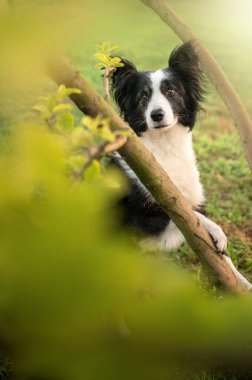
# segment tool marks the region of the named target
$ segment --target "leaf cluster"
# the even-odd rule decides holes
[[[107,69],[112,70],[125,65],[121,62],[121,57],[111,56],[111,54],[121,46],[117,45],[113,45],[109,42],[108,41],[104,41],[101,45],[96,45],[98,51],[99,52],[95,53],[95,56],[100,62],[96,64],[96,67],[100,69]]]
[[[34,110],[38,111],[42,120],[44,121],[51,131],[65,140],[67,144],[68,153],[68,157],[66,161],[66,169],[71,177],[82,179],[93,179],[98,178],[102,175],[103,169],[103,157],[106,155],[105,150],[108,144],[115,142],[121,136],[126,136],[129,134],[125,131],[119,130],[112,131],[109,120],[100,116],[93,118],[85,115],[82,119],[77,121],[73,111],[73,105],[66,99],[69,95],[81,93],[77,88],[67,88],[63,85],[60,85],[55,94],[40,98],[41,103],[34,106]]]

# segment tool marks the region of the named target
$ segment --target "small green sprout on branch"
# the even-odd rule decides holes
[[[67,88],[63,85],[60,85],[56,93],[45,97],[40,97],[41,104],[34,106],[34,110],[38,111],[42,120],[45,122],[51,132],[65,140],[67,148],[67,159],[66,165],[67,173],[73,178],[77,180],[88,180],[97,179],[101,176],[103,169],[106,155],[120,148],[125,142],[128,131],[122,130],[111,130],[109,119],[98,116],[94,118],[85,115],[78,123],[73,113],[73,105],[65,100],[70,94],[80,94],[79,90],[75,88]]]
[[[120,46],[118,45],[113,45],[109,42],[108,41],[104,41],[101,45],[95,45],[99,52],[95,53],[95,56],[100,62],[96,64],[96,67],[100,69],[104,69],[105,70],[103,80],[104,99],[109,102],[110,98],[109,91],[109,79],[113,74],[115,72],[116,68],[124,66],[125,65],[121,62],[121,58],[116,56],[111,56],[111,54],[118,50]]]
[[[33,107],[33,109],[39,112],[41,119],[45,121],[49,128],[54,132],[59,134],[63,134],[67,132],[72,130],[74,126],[74,117],[72,113],[73,109],[72,103],[66,102],[66,98],[70,95],[75,94],[80,94],[80,90],[73,88],[67,88],[63,85],[61,85],[55,94],[52,94],[46,97],[40,97],[41,103]]]

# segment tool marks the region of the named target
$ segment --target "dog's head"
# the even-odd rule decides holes
[[[115,100],[119,106],[123,117],[130,125],[133,130],[139,135],[144,132],[154,128],[160,129],[161,128],[167,129],[171,128],[177,124],[181,124],[192,129],[195,123],[197,111],[201,108],[200,104],[203,99],[204,89],[203,91],[204,78],[202,70],[197,56],[194,51],[190,42],[187,42],[174,50],[170,55],[168,67],[164,69],[156,71],[138,71],[134,65],[127,60],[122,59],[124,66],[116,70],[111,80],[111,85]]]

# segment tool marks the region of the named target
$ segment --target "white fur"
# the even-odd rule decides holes
[[[162,81],[165,77],[163,70],[158,70],[150,74],[151,85],[152,89],[152,95],[147,107],[146,112],[146,119],[148,128],[155,128],[156,125],[160,124],[160,122],[154,122],[151,117],[151,112],[158,109],[162,109],[164,112],[164,118],[162,121],[162,125],[166,125],[168,129],[177,122],[177,118],[175,117],[171,106],[167,98],[161,93],[160,89],[160,85]],[[167,74],[166,77],[167,79]]]
[[[242,275],[235,267],[230,257],[226,255],[223,255],[223,257],[224,259],[232,270],[236,277],[240,279],[240,281],[244,284],[247,289],[248,290],[252,291],[252,284],[245,278]]]
[[[168,129],[156,129],[148,130],[140,137],[145,145],[153,154],[159,163],[167,173],[183,195],[191,202],[192,206],[196,207],[204,203],[205,198],[204,197],[203,188],[200,182],[199,174],[196,163],[196,159],[192,144],[192,134],[189,129],[177,123],[176,125]]]
[[[198,217],[207,230],[208,232],[216,243],[217,250],[220,252],[225,252],[227,248],[227,239],[221,227],[203,215],[198,212],[194,212]]]
[[[153,154],[159,163],[167,173],[180,191],[194,207],[196,207],[204,203],[205,199],[202,185],[201,184],[197,167],[195,154],[192,145],[192,134],[189,129],[177,123],[176,125],[168,129],[164,128],[159,130],[155,129],[146,131],[140,138],[146,146]],[[185,241],[184,237],[172,221],[170,222],[166,229],[158,236],[149,238],[143,240],[143,244],[147,249],[147,245],[157,245],[161,250],[169,251],[177,248]]]
[[[159,249],[166,252],[179,248],[181,244],[185,242],[185,239],[183,235],[177,227],[171,220],[169,224],[166,228],[160,235],[143,238],[140,243],[142,248],[147,251]]]

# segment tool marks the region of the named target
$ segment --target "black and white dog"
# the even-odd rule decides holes
[[[192,205],[198,217],[214,240],[219,252],[225,252],[227,245],[227,239],[221,227],[209,219],[201,212],[205,202],[204,192],[199,176],[195,155],[192,144],[192,132],[196,119],[197,113],[201,108],[204,92],[204,78],[200,63],[190,43],[187,42],[174,50],[171,54],[168,67],[160,70],[139,72],[133,64],[126,60],[122,59],[124,66],[116,70],[111,80],[111,85],[115,100],[119,107],[122,115],[145,145],[153,154],[159,163],[163,167],[177,187]],[[158,205],[148,191],[125,162],[122,157],[118,154],[115,159],[116,164],[124,171],[131,185],[130,193],[122,201],[125,224],[132,228],[143,236],[142,241],[145,247],[156,245],[160,250],[169,251],[177,248],[185,241],[184,237],[176,226]],[[228,261],[233,265],[231,261],[227,256]]]

